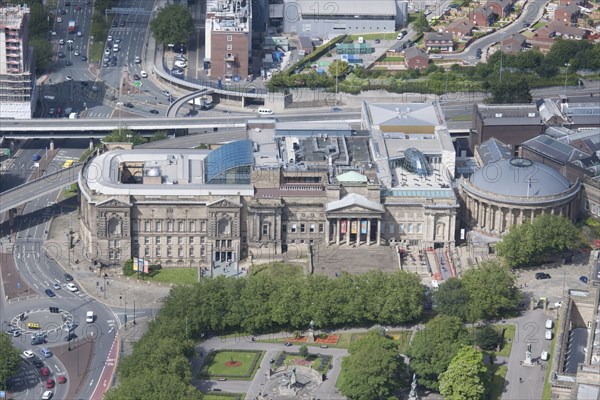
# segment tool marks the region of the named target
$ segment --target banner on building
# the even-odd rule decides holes
[[[367,234],[367,221],[361,221],[361,233],[363,234]]]
[[[144,273],[148,274],[149,272],[149,261],[145,260],[143,262],[143,269]]]
[[[138,271],[142,272],[144,270],[144,266],[146,261],[143,260],[145,259],[139,258],[138,261]]]
[[[138,271],[138,258],[133,258],[133,271]]]
[[[357,232],[358,225],[358,221],[352,221],[351,224],[351,232],[352,234],[356,234]]]
[[[341,233],[344,234],[347,232],[347,222],[346,220],[342,220],[341,223]]]

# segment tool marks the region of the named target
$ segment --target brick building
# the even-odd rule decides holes
[[[413,46],[406,49],[404,55],[406,68],[414,70],[415,69],[422,70],[427,68],[429,61],[429,57],[427,53],[421,49],[415,46]]]

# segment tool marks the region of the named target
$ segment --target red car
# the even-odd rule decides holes
[[[52,378],[48,378],[46,382],[46,388],[48,388],[49,389],[54,387],[55,383],[55,382]]]
[[[41,375],[44,376],[49,376],[49,371],[47,367],[43,367],[42,369],[41,367]]]
[[[66,377],[64,376],[59,376],[58,379],[58,383],[61,384],[67,383],[66,382]]]

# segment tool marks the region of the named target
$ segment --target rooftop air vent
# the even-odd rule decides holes
[[[535,113],[531,112],[532,113],[528,113],[528,117],[531,117],[529,118],[534,117],[537,115]]]
[[[502,113],[496,113],[495,116],[497,118],[501,118],[502,117]]]

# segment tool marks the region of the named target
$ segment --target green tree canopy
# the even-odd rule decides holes
[[[445,315],[458,317],[464,322],[467,318],[470,307],[470,298],[468,293],[461,280],[457,278],[451,278],[451,279],[444,281],[433,294],[435,307],[436,311]]]
[[[188,39],[194,31],[194,25],[192,17],[188,7],[175,3],[161,8],[158,13],[155,19],[150,22],[150,28],[157,42],[165,45],[169,44],[186,43]]]
[[[533,223],[527,222],[520,225],[513,225],[497,246],[498,253],[509,267],[517,267],[539,263],[549,259],[553,256],[580,248],[585,242],[578,228],[567,219],[561,216],[547,214],[536,217]]]
[[[477,267],[468,270],[463,274],[462,282],[468,294],[470,301],[470,305],[468,319],[472,322],[480,320],[487,320],[499,318],[517,307],[521,299],[520,291],[516,288],[515,283],[516,279],[512,272],[506,267],[495,261],[484,261]]]
[[[600,43],[593,44],[587,41],[581,40],[567,40],[558,38],[554,43],[546,57],[546,60],[551,66],[564,67],[566,63],[570,65],[572,72],[581,69],[600,69]]]
[[[405,378],[406,367],[398,352],[397,347],[393,341],[374,332],[370,332],[365,336],[352,343],[349,348],[349,355],[342,360],[343,378],[340,383],[340,391],[351,400],[369,400],[388,399],[400,385],[401,381]]]
[[[138,145],[146,143],[146,139],[137,133],[132,131],[126,127],[121,129],[116,129],[112,131],[110,135],[106,136],[102,141],[105,143],[115,142],[116,143],[133,143],[133,145]]]
[[[413,22],[412,27],[417,33],[417,34],[421,34],[430,30],[430,26],[426,16],[424,13],[419,13],[415,21]]]
[[[52,59],[52,46],[50,42],[46,38],[32,37],[29,42],[30,45],[33,49],[35,60],[35,69],[37,74],[39,74],[50,67]]]
[[[486,103],[496,104],[513,103],[530,103],[532,99],[529,85],[525,77],[521,76],[520,78],[514,79],[507,77],[501,81],[497,81],[490,84],[489,89],[491,96],[485,99]]]
[[[2,356],[2,360],[0,363],[0,388],[7,389],[5,385],[10,378],[17,374],[21,362],[20,351],[12,345],[10,337],[2,332],[0,338],[0,353]]]
[[[348,73],[349,69],[349,64],[345,61],[338,60],[334,60],[328,67],[329,74],[335,78],[336,77],[340,77],[344,76]]]
[[[463,346],[452,360],[447,370],[440,375],[440,383],[439,381],[440,393],[448,400],[482,400],[486,398],[486,386],[489,380],[489,376],[488,369],[483,360],[483,354],[472,347],[467,346]]]
[[[476,343],[481,349],[486,350],[495,350],[499,342],[500,338],[500,334],[494,326],[487,324],[483,328],[478,331],[476,335]]]
[[[420,384],[429,389],[438,391],[439,387],[439,375],[447,369],[451,361],[463,345],[468,345],[470,340],[468,333],[460,319],[452,316],[439,315],[426,324],[424,329],[416,333],[409,349],[408,354],[411,359],[410,364],[410,368],[418,375]]]

